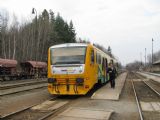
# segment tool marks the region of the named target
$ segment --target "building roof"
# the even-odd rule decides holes
[[[17,61],[16,60],[8,59],[4,59],[0,58],[0,67],[16,67],[17,65]]]
[[[153,65],[160,65],[160,60],[158,60],[154,62]]]

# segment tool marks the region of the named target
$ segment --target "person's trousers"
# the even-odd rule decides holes
[[[115,87],[115,79],[112,79],[110,80],[111,88],[113,88]]]

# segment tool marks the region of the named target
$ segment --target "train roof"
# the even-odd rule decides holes
[[[17,66],[17,60],[8,59],[4,59],[0,58],[0,67],[13,67],[13,68]]]
[[[65,43],[63,44],[56,45],[49,47],[52,48],[56,48],[69,47],[85,47],[89,45],[90,45],[92,44],[84,43]],[[97,46],[91,45],[99,51],[100,52],[104,54],[102,55],[108,56],[106,57],[110,60],[114,60],[112,61],[116,62],[118,61],[116,59],[112,57],[108,54],[96,47]]]
[[[52,46],[49,48],[55,48],[68,47],[83,47],[84,46],[85,47],[89,45],[85,43],[64,43],[66,44],[61,44]]]
[[[25,61],[27,62],[22,62],[21,65],[24,66],[30,65],[31,66],[34,68],[46,68],[47,67],[47,63],[46,62],[34,61]]]

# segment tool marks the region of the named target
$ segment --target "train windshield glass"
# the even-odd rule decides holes
[[[51,51],[51,63],[52,65],[63,64],[83,64],[85,63],[85,59],[86,47],[66,47],[62,48],[52,48]]]

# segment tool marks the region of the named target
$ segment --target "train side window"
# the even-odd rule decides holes
[[[101,64],[102,63],[101,56],[99,53],[99,64]]]
[[[102,58],[102,70],[104,70],[104,58]]]
[[[108,60],[106,58],[106,67],[108,67]]]
[[[97,58],[97,52],[95,50],[95,55],[96,59],[95,57],[95,62],[98,63]]]
[[[94,51],[92,49],[91,54],[91,63],[94,64]]]
[[[96,54],[97,59],[96,60],[99,65],[99,53]]]
[[[100,64],[101,64],[101,57],[100,53],[97,53],[97,63]]]

